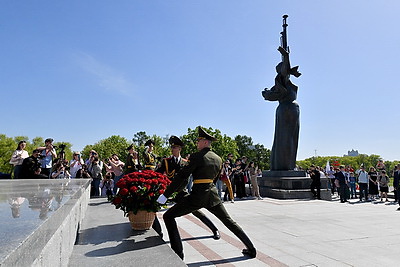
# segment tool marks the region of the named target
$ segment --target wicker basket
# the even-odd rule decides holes
[[[140,210],[135,215],[131,210],[128,214],[129,220],[131,224],[132,229],[135,230],[146,230],[150,229],[154,221],[156,214],[155,212],[151,212]]]

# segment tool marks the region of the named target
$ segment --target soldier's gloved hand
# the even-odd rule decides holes
[[[167,200],[167,198],[162,194],[158,197],[157,202],[161,204],[165,204]]]

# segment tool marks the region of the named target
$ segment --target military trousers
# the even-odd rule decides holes
[[[175,252],[179,256],[183,259],[183,248],[181,238],[177,226],[175,218],[183,216],[197,210],[201,208],[205,208],[213,214],[232,232],[243,242],[248,249],[254,249],[253,245],[242,229],[229,215],[222,203],[217,204],[213,206],[205,204],[200,206],[192,202],[189,194],[180,201],[164,213],[163,217],[168,233],[170,241],[171,247]]]

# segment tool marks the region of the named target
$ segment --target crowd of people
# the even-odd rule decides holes
[[[393,178],[393,189],[395,200],[395,202],[399,202],[399,195],[400,164],[396,165],[390,173],[387,171],[383,160],[378,160],[378,161],[375,167],[370,166],[367,170],[363,163],[356,171],[351,165],[346,166],[342,165],[337,168],[331,166],[327,169],[312,165],[308,171],[309,176],[312,180],[311,185],[311,191],[314,197],[320,199],[320,189],[321,185],[320,178],[325,177],[329,179],[329,185],[332,195],[336,194],[339,196],[341,203],[345,203],[350,199],[354,199],[359,198],[359,202],[376,200],[385,201],[389,201],[388,197],[390,181],[391,181],[389,175],[390,174]]]
[[[233,154],[228,154],[227,158],[224,162],[220,177],[216,182],[216,186],[218,190],[218,194],[223,201],[228,201],[234,202],[235,196],[237,200],[238,199],[246,199],[251,195],[251,197],[261,200],[262,198],[259,192],[259,188],[257,178],[262,176],[262,171],[256,166],[254,162],[247,162],[247,157],[244,156],[233,161]],[[246,192],[246,184],[249,184],[250,195]],[[225,193],[222,197],[222,192],[225,184]]]
[[[43,147],[39,147],[33,150],[30,156],[26,150],[26,141],[20,141],[16,149],[11,156],[10,163],[14,165],[14,179],[43,179],[50,178],[55,179],[88,178],[92,178],[91,191],[91,195],[96,196],[115,195],[118,189],[115,185],[125,174],[144,169],[150,169],[155,170],[162,167],[163,160],[156,156],[153,151],[154,147],[154,141],[148,140],[145,144],[145,150],[141,157],[131,144],[127,149],[128,155],[125,161],[120,161],[118,154],[112,154],[108,159],[101,160],[97,152],[94,150],[89,151],[89,159],[83,160],[79,152],[73,152],[72,159],[69,161],[65,159],[64,152],[57,153],[52,138],[47,138]],[[247,158],[243,156],[235,161],[230,153],[223,165],[220,176],[214,181],[218,190],[218,194],[222,201],[229,201],[234,202],[235,199],[245,199],[251,196],[253,198],[262,199],[258,187],[257,178],[262,176],[261,170],[256,166],[254,162],[247,162]],[[186,188],[190,191],[192,184],[192,180],[190,180]],[[247,183],[250,191],[246,190]],[[187,155],[186,160],[191,156]]]

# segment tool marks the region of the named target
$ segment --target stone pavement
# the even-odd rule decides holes
[[[266,198],[262,200],[244,200],[224,204],[231,216],[245,231],[257,248],[258,253],[255,259],[246,258],[240,253],[244,246],[217,218],[204,209],[204,211],[220,230],[221,240],[212,239],[212,233],[194,215],[187,215],[176,220],[183,240],[185,257],[184,262],[188,266],[358,266],[398,266],[400,259],[398,249],[400,245],[400,229],[397,225],[400,213],[396,210],[398,206],[391,202],[360,202],[351,199],[349,203],[340,203],[335,197],[333,201],[315,200],[281,200]],[[168,237],[162,218],[163,211],[158,214],[164,233],[166,244],[156,236],[153,230],[143,233],[138,233],[129,229],[127,218],[122,217],[122,212],[116,210],[104,199],[91,200],[86,220],[70,262],[70,266],[175,266],[184,265],[169,248]]]
[[[236,222],[242,227],[253,242],[258,251],[256,259],[249,259],[241,256],[242,243],[209,212],[205,212],[221,231],[221,240],[213,240],[210,232],[198,219],[191,215],[185,216],[177,220],[184,243],[185,263],[189,266],[335,266],[398,266],[400,259],[400,229],[397,225],[400,219],[400,211],[396,211],[398,206],[391,202],[360,202],[351,199],[349,203],[340,203],[335,197],[333,201],[315,200],[281,200],[264,198],[264,200],[243,200],[225,204],[226,208]],[[163,238],[168,241],[168,235]]]

